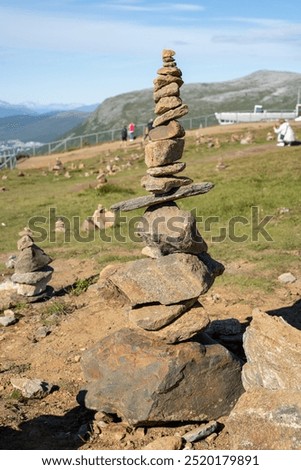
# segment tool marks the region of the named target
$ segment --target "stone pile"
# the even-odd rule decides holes
[[[62,162],[59,158],[57,158],[55,163],[53,167],[52,166],[52,171],[53,171],[57,174],[58,174],[64,171],[64,166]]]
[[[53,268],[49,265],[53,260],[39,247],[35,244],[32,236],[32,232],[27,228],[26,228],[19,233],[20,237],[17,246],[20,253],[17,257],[14,264],[14,273],[11,277],[11,280],[14,284],[18,295],[21,295],[30,298],[36,299],[45,296],[47,285],[51,278],[53,273]]]
[[[62,218],[58,218],[55,223],[55,232],[60,232],[65,233],[66,229],[64,221]]]
[[[213,284],[215,277],[223,273],[224,267],[209,255],[207,245],[197,228],[195,217],[188,211],[180,209],[175,201],[181,198],[206,193],[213,187],[212,183],[193,183],[190,178],[177,176],[185,167],[185,163],[180,161],[183,154],[185,130],[177,120],[188,112],[188,107],[181,102],[179,89],[183,83],[181,71],[177,67],[173,57],[176,53],[171,50],[163,50],[163,63],[154,82],[155,118],[145,150],[146,176],[142,177],[141,185],[152,194],[116,204],[110,209],[127,211],[147,207],[137,227],[137,233],[145,244],[143,251],[145,258],[117,266],[107,267],[101,275],[97,288],[102,298],[120,297],[125,305],[125,327],[100,341],[95,347],[85,353],[82,359],[83,372],[88,383],[85,403],[88,408],[111,414],[116,414],[128,423],[135,426],[180,421],[209,421],[228,413],[242,392],[241,375],[241,365],[224,347],[216,343],[203,333],[210,321],[198,300]]]
[[[94,212],[92,216],[85,219],[82,225],[82,231],[88,232],[96,229],[99,230],[103,230],[114,226],[115,222],[115,213],[111,211],[106,209],[103,205],[99,204],[97,208]]]

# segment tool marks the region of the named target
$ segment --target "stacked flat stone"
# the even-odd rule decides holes
[[[10,278],[17,287],[17,294],[27,297],[42,297],[46,292],[47,285],[52,276],[53,268],[49,265],[53,260],[40,248],[35,244],[32,236],[32,232],[27,228],[19,233],[20,237],[17,246],[20,253],[17,257],[14,267],[14,273]]]
[[[213,284],[215,277],[223,273],[224,266],[211,258],[207,251],[207,245],[196,228],[196,220],[190,212],[179,209],[174,200],[193,195],[206,193],[213,187],[212,183],[193,184],[189,178],[175,176],[186,167],[181,161],[184,145],[184,130],[177,120],[187,113],[188,107],[181,102],[179,88],[183,84],[181,73],[173,59],[175,51],[163,50],[163,65],[154,81],[154,96],[157,116],[145,152],[147,174],[142,180],[142,184],[151,195],[115,204],[111,209],[127,211],[147,206],[137,230],[146,245],[143,251],[147,257],[119,265],[107,266],[100,274],[97,289],[98,294],[105,300],[113,299],[125,307],[124,327],[102,339],[82,356],[82,367],[87,384],[85,388],[85,403],[88,408],[111,414],[116,414],[129,424],[135,426],[182,421],[210,421],[228,413],[242,392],[240,364],[227,350],[220,345],[210,343],[204,332],[209,323],[209,318],[198,300]],[[205,344],[199,343],[202,336]]]
[[[154,90],[155,112],[157,116],[153,124],[154,129],[149,132],[149,142],[145,148],[145,162],[148,168],[147,175],[143,177],[141,183],[145,189],[153,194],[165,194],[175,189],[192,183],[191,178],[174,176],[184,170],[186,166],[184,162],[179,162],[182,156],[184,148],[184,139],[185,131],[177,119],[188,113],[188,109],[187,105],[183,104],[180,95],[180,88],[183,83],[181,70],[177,67],[173,57],[176,53],[171,50],[163,50],[163,67],[157,71],[158,75],[154,82]]]

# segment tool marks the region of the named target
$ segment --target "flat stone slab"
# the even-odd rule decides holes
[[[204,182],[202,183],[193,183],[193,184],[178,188],[178,189],[168,194],[160,195],[156,195],[144,196],[120,202],[115,204],[111,206],[111,210],[116,211],[129,211],[165,202],[177,200],[183,198],[204,194],[210,191],[214,186],[214,184],[210,182]]]
[[[159,89],[153,94],[154,100],[156,102],[160,101],[158,100],[164,97],[175,96],[179,96],[180,92],[179,91],[180,87],[177,83],[173,82],[172,82]]]
[[[171,75],[159,75],[153,80],[154,88],[154,92],[156,92],[163,87],[171,83],[175,83],[180,87],[184,84],[183,80],[179,77]]]
[[[184,162],[178,162],[171,164],[167,165],[148,168],[147,173],[148,175],[155,176],[168,176],[176,174],[182,171],[186,168],[186,163]]]
[[[188,106],[185,104],[183,104],[178,107],[174,109],[172,109],[159,116],[154,120],[153,125],[154,127],[159,126],[169,121],[178,119],[182,117],[188,113]]]
[[[15,273],[11,276],[11,280],[15,283],[34,285],[38,284],[40,281],[44,280],[48,283],[51,278],[52,275],[54,270],[52,267],[47,265],[45,267],[38,271],[23,273]]]
[[[160,304],[151,305],[143,306],[139,308],[132,308],[129,312],[129,320],[139,327],[145,330],[150,331],[156,331],[170,324],[189,309],[195,301],[194,298],[192,301],[188,301],[181,303],[167,306]]]
[[[167,123],[169,124],[164,124],[155,128],[152,129],[149,133],[149,137],[151,141],[155,141],[169,139],[180,138],[185,136],[185,131],[184,129],[178,121],[174,120]]]
[[[169,97],[162,97],[158,102],[155,107],[155,113],[156,115],[160,115],[164,113],[181,105],[182,105],[182,101],[180,97],[175,96],[171,96]]]
[[[186,341],[192,338],[198,333],[202,332],[209,324],[210,321],[202,306],[197,308],[193,308],[179,317],[173,322],[165,327],[157,331],[147,332],[147,334],[153,338],[155,337],[168,344],[176,344],[181,342]]]
[[[157,176],[159,177],[149,175],[145,175],[141,181],[141,186],[145,188],[146,190],[155,194],[164,194],[169,193],[169,191],[175,188],[186,186],[192,183],[192,181],[190,178],[182,176],[183,177],[177,176]]]

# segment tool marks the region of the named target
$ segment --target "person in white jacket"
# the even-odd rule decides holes
[[[274,132],[278,134],[277,141],[277,146],[283,146],[287,145],[290,146],[294,141],[295,143],[295,135],[293,130],[289,123],[283,119],[281,119],[277,122],[279,122],[279,126],[278,127],[274,127]]]

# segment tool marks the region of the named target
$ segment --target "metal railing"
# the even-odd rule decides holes
[[[0,170],[1,170],[6,168],[11,170],[15,168],[17,163],[17,158],[15,153],[11,153],[13,154],[0,155]]]
[[[1,159],[5,159],[6,165],[15,165],[9,168],[15,168],[17,155],[21,153],[30,156],[36,156],[49,155],[55,153],[66,152],[79,149],[84,147],[96,145],[106,142],[120,140],[121,138],[121,129],[112,129],[110,130],[77,136],[71,136],[64,139],[43,144],[34,144],[29,147],[24,146],[21,151],[12,149],[0,151],[0,169],[4,167],[1,163]],[[199,117],[187,118],[179,120],[185,129],[195,129],[201,127],[206,127],[218,124],[214,114],[204,115]],[[135,136],[139,137],[144,135],[146,124],[137,124],[135,131]]]

